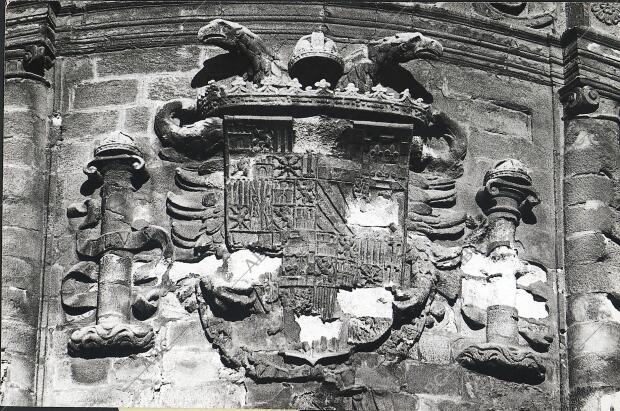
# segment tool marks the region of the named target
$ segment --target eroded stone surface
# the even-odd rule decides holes
[[[371,317],[392,318],[392,304],[394,297],[390,292],[383,288],[364,288],[350,291],[340,290],[336,297],[340,308],[344,313],[359,317],[366,316]]]
[[[614,7],[597,4],[465,3],[345,5],[231,3],[122,5],[11,2],[8,7],[4,130],[2,366],[1,405],[158,406],[389,410],[568,408],[588,410],[618,408],[618,276],[620,149],[617,137],[617,83],[609,67],[616,65]],[[135,148],[113,138],[120,131],[134,138]],[[93,150],[112,142],[106,161]]]

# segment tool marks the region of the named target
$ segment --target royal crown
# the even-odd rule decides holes
[[[404,122],[415,122],[427,124],[430,117],[430,105],[412,97],[407,89],[398,94],[390,92],[380,84],[373,87],[371,92],[361,93],[351,82],[343,89],[331,90],[330,83],[323,79],[311,86],[303,87],[296,78],[285,83],[270,77],[264,79],[260,85],[244,80],[240,77],[236,77],[229,87],[212,82],[207,85],[205,91],[198,99],[198,107],[202,116],[206,117],[230,114],[290,115],[294,117],[317,115],[336,115],[343,118]]]

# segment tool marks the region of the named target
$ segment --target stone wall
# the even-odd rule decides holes
[[[38,2],[16,1],[8,9],[4,123],[2,298],[2,405],[298,408],[386,410],[503,409],[608,409],[620,401],[618,276],[620,149],[618,129],[619,95],[617,21],[608,25],[595,5],[479,3],[377,3],[356,5],[335,2],[273,3],[203,2]],[[420,242],[411,273],[425,254],[434,279],[416,315],[368,344],[358,346],[344,359],[291,367],[282,378],[266,366],[243,363],[221,336],[250,340],[255,347],[272,338],[265,319],[232,334],[224,326],[215,333],[214,304],[197,277],[220,266],[222,257],[215,248],[192,260],[174,236],[175,217],[168,192],[185,196],[178,169],[188,170],[194,181],[217,187],[224,171],[223,160],[231,161],[220,145],[206,155],[193,145],[176,160],[165,150],[173,132],[157,132],[167,102],[182,99],[194,100],[204,92],[209,76],[227,87],[239,69],[222,48],[197,41],[198,30],[217,17],[235,22],[258,34],[277,59],[287,63],[300,36],[320,31],[337,44],[339,55],[346,56],[375,40],[401,32],[421,32],[444,46],[440,59],[411,58],[392,74],[393,83],[406,82],[412,95],[433,107],[429,129],[414,136],[425,144],[423,154],[433,165],[409,170],[409,214],[405,214],[405,235]],[[80,251],[81,238],[95,239],[111,224],[125,224],[132,233],[160,226],[174,245],[175,260],[164,259],[167,244],[139,248],[134,254],[128,287],[132,294],[131,323],[145,324],[153,330],[153,344],[141,352],[123,353],[111,349],[95,355],[75,354],[68,345],[75,331],[100,322],[104,267],[93,276],[77,269],[99,260]],[[110,189],[104,171],[103,186],[92,185],[82,169],[99,155],[94,150],[108,145],[119,132],[131,137],[130,149],[140,153],[150,177],[131,189],[131,200],[121,206],[106,198]],[[518,180],[518,204],[499,211],[492,206],[504,193],[482,189],[507,158],[511,178],[496,183],[504,188]],[[515,321],[510,341],[492,345],[507,330],[493,318],[498,301],[511,309],[505,322]],[[516,356],[499,365],[477,357],[476,349],[488,345]],[[445,201],[433,200],[433,181],[452,181],[455,196]],[[176,112],[178,127],[190,135],[199,117]],[[454,235],[442,235],[437,225],[463,214]],[[27,64],[30,44],[39,45],[45,63]],[[443,160],[457,140],[467,146],[462,158]],[[494,270],[507,271],[515,283],[493,283]],[[431,208],[436,221],[412,214],[416,206]],[[421,271],[411,277],[413,294],[424,278]],[[577,93],[585,87],[597,94],[590,98]],[[294,132],[309,126],[299,119]],[[294,367],[311,370],[299,377]],[[291,332],[285,326],[273,339]],[[238,322],[223,315],[222,324]],[[521,358],[535,358],[523,367]],[[415,186],[413,179],[431,184]],[[473,353],[471,363],[462,353]]]

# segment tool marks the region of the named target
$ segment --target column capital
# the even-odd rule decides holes
[[[120,132],[109,134],[94,150],[94,158],[90,160],[83,170],[93,184],[97,186],[103,182],[103,174],[111,168],[123,168],[128,167],[136,178],[134,182],[138,184],[143,182],[148,178],[148,174],[145,168],[145,161],[141,152],[135,143],[134,139],[125,133]]]
[[[499,162],[490,170],[485,175],[483,185],[482,194],[487,197],[488,202],[484,202],[483,208],[485,212],[491,220],[499,218],[503,218],[511,221],[517,226],[521,219],[521,213],[540,203],[537,193],[532,186],[532,181],[528,171],[525,167],[519,160],[511,159],[507,159]]]
[[[619,61],[618,50],[620,50],[620,5],[612,3],[583,3],[566,3],[566,30],[561,36],[561,44],[563,48],[564,72],[564,86],[559,90],[560,98],[563,102],[571,101],[571,95],[580,93],[579,88],[586,87],[596,90],[602,100],[607,99],[616,102],[620,102],[620,80],[617,75],[617,66]],[[578,99],[578,103],[585,101]]]
[[[600,96],[598,90],[586,85],[587,86],[579,86],[574,88],[567,94],[563,97],[562,102],[566,116],[572,116],[580,114],[585,114],[594,112],[599,108],[600,102]]]
[[[60,1],[46,1],[16,0],[8,3],[6,9],[5,48],[5,78],[28,78],[50,84],[44,77],[45,71],[52,67],[56,56],[55,42],[56,38],[56,14],[60,8]]]

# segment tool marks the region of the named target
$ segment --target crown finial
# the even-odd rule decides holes
[[[334,41],[324,36],[323,32],[312,32],[314,33],[301,37],[297,42],[292,55],[288,63],[289,73],[292,78],[298,78],[301,83],[304,87],[324,79],[331,84],[335,85],[343,72],[344,64],[342,59],[339,55]]]
[[[107,136],[94,150],[94,156],[99,157],[105,155],[113,154],[116,152],[121,152],[124,154],[133,154],[138,156],[142,156],[142,154],[135,143],[134,139],[130,136],[122,132],[114,133]]]

